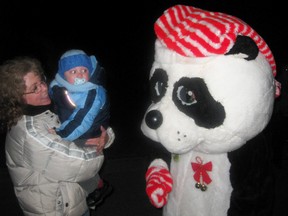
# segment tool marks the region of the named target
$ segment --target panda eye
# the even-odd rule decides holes
[[[183,86],[179,86],[177,90],[177,98],[180,100],[183,105],[191,105],[197,103],[196,97],[194,93],[191,89],[188,89]]]
[[[164,83],[162,82],[158,82],[160,81],[156,82],[154,88],[156,95],[156,96],[160,97],[158,96],[164,95],[162,94],[166,91],[166,87]]]
[[[150,88],[151,98],[154,103],[156,103],[160,101],[165,95],[167,90],[168,77],[166,71],[162,69],[158,68],[157,70],[156,68],[151,78],[150,79]]]

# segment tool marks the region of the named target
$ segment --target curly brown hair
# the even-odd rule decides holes
[[[23,94],[26,88],[24,79],[23,78],[27,73],[32,72],[42,77],[44,76],[44,71],[42,66],[39,60],[31,57],[24,56],[22,57],[18,57],[5,61],[0,67],[0,131],[10,130],[12,126],[16,124],[19,119],[23,116],[23,109],[25,106],[25,101],[23,98]]]

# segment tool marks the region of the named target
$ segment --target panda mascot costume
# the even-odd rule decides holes
[[[271,118],[275,98],[280,95],[280,83],[275,80],[276,72],[276,64],[272,53],[268,46],[261,36],[247,24],[234,16],[218,12],[212,12],[185,5],[176,5],[167,9],[157,20],[154,25],[156,35],[154,60],[150,73],[149,82],[151,93],[151,104],[146,111],[141,124],[141,130],[146,137],[164,146],[171,155],[171,161],[166,161],[161,158],[154,158],[147,169],[146,176],[146,192],[151,203],[158,208],[163,208],[163,216],[272,216],[274,187],[271,152],[263,131]]]

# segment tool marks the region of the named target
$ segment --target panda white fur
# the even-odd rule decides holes
[[[156,158],[149,167],[169,167],[169,171],[173,180],[172,190],[168,195],[168,200],[157,207],[164,207],[163,216],[213,216],[240,215],[244,216],[265,215],[271,215],[271,210],[273,203],[273,174],[269,163],[270,159],[269,145],[265,141],[262,132],[271,118],[275,96],[277,88],[270,62],[264,54],[259,51],[259,47],[249,35],[236,34],[233,44],[222,54],[205,55],[201,57],[181,54],[164,40],[158,30],[155,46],[155,58],[150,72],[151,104],[147,110],[141,126],[142,132],[149,138],[163,145],[172,154],[169,166],[160,158]],[[163,16],[169,21],[168,16],[178,11],[190,9],[189,19],[197,14],[206,12],[193,7],[178,5],[166,10]],[[154,193],[154,197],[148,197],[156,203],[163,191]],[[155,25],[164,29],[163,24],[158,19]],[[199,165],[202,170],[195,170]],[[183,30],[178,25],[178,31]],[[192,28],[198,29],[192,24]],[[198,18],[199,24],[202,20]]]

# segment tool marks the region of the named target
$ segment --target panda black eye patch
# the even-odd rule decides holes
[[[158,68],[157,68],[153,74],[153,75],[150,80],[150,88],[151,98],[154,103],[156,103],[160,101],[163,96],[164,98],[165,92],[166,94],[168,80],[168,76],[165,70]]]
[[[221,125],[224,121],[225,117],[225,111],[223,105],[215,100],[210,93],[204,80],[200,78],[192,78],[184,77],[177,81],[174,85],[172,99],[177,108],[182,112],[188,116],[194,119],[195,122],[198,126],[208,128],[214,128]]]

